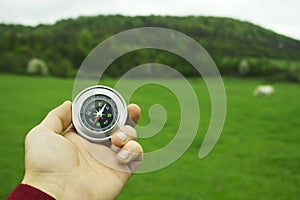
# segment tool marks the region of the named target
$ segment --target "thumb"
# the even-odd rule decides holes
[[[49,129],[54,132],[59,134],[63,132],[64,130],[68,128],[68,127],[71,123],[71,109],[72,105],[71,101],[65,101],[64,103],[54,109],[50,111],[43,121],[41,122],[40,127]]]

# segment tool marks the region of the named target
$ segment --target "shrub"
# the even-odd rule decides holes
[[[36,58],[32,58],[28,63],[27,68],[27,70],[26,70],[28,74],[35,75],[44,75],[44,76],[49,74],[48,67],[46,63],[41,59]]]
[[[0,70],[1,72],[16,73],[25,73],[26,69],[26,64],[27,66],[28,59],[26,56],[12,53],[8,52],[3,52],[5,53],[0,54]]]
[[[244,60],[241,60],[238,66],[238,73],[240,76],[244,76],[248,74],[250,70],[250,67],[248,61],[246,59],[242,59]]]
[[[235,75],[237,74],[237,70],[239,62],[239,60],[238,58],[230,57],[225,57],[223,58],[217,59],[215,60],[218,68],[221,74],[224,75]]]
[[[49,66],[49,70],[51,75],[61,77],[74,77],[76,75],[75,70],[74,70],[70,61],[66,59],[59,59],[55,62],[51,62]]]

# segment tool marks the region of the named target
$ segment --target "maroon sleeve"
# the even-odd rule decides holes
[[[55,200],[55,199],[42,191],[38,189],[28,185],[24,184],[19,184],[12,193],[8,196],[6,200]]]

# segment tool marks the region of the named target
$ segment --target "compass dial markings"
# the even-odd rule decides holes
[[[91,130],[96,132],[105,131],[111,128],[116,123],[118,112],[116,104],[112,99],[104,95],[99,94],[90,97],[85,100],[81,109],[81,120],[85,127]]]

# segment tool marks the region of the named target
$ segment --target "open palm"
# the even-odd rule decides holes
[[[41,123],[30,131],[26,137],[25,144],[25,175],[22,183],[33,186],[47,193],[57,199],[71,200],[76,200],[111,199],[115,199],[122,189],[133,171],[141,160],[142,148],[136,141],[136,132],[132,127],[126,126],[112,136],[111,140],[113,148],[112,149],[104,145],[96,144],[86,141],[77,134],[72,127],[70,129],[71,121],[71,102],[68,101],[51,111]],[[129,115],[136,124],[140,114],[140,109],[135,105],[128,105]],[[106,163],[101,162],[102,158]]]

